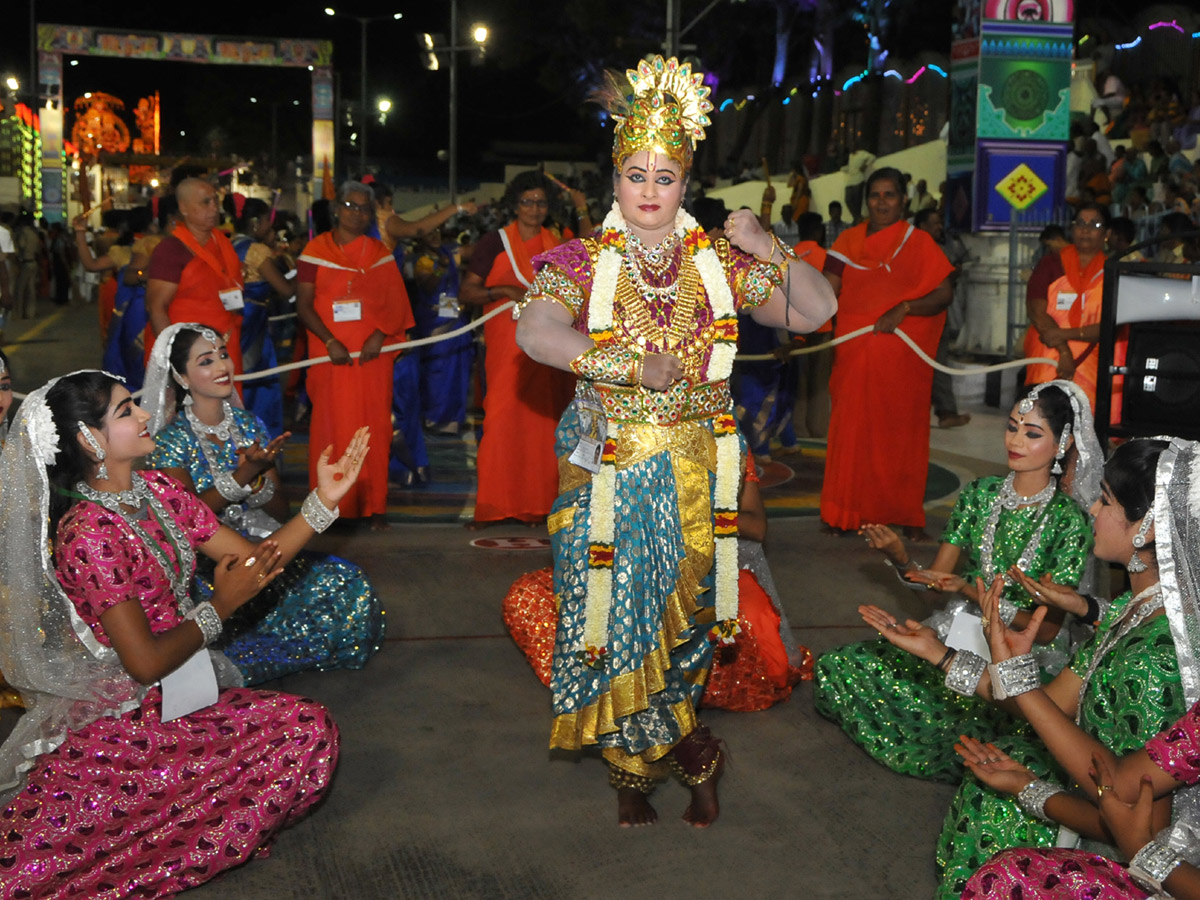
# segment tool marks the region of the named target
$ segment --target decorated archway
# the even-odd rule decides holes
[[[37,28],[39,94],[44,107],[39,110],[42,141],[42,187],[43,215],[53,221],[63,219],[65,206],[63,160],[64,103],[63,96],[63,58],[85,56],[226,65],[305,67],[312,73],[312,179],[314,196],[318,195],[327,172],[332,175],[334,160],[334,115],[331,41],[290,38],[235,37],[169,32],[118,31],[86,26],[39,24]]]

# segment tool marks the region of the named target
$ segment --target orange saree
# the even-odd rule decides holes
[[[1061,329],[1074,329],[1100,323],[1102,307],[1104,254],[1098,252],[1086,267],[1081,266],[1078,251],[1074,246],[1069,246],[1060,253],[1064,274],[1050,285],[1047,291],[1047,313]],[[1068,341],[1068,349],[1075,361],[1075,371],[1071,380],[1084,389],[1094,410],[1099,372],[1099,346],[1097,342]],[[1031,325],[1024,349],[1027,356],[1057,358],[1060,352],[1046,346],[1039,338],[1035,329]],[[1026,382],[1031,385],[1052,380],[1057,377],[1055,367],[1044,363],[1029,364],[1026,370]],[[1112,422],[1118,422],[1120,418],[1124,376],[1113,376]],[[1127,347],[1127,328],[1120,328],[1114,350],[1114,365],[1124,365]]]
[[[841,529],[856,530],[865,522],[923,527],[926,522],[923,505],[929,457],[930,405],[933,371],[897,335],[869,333],[836,347],[830,386],[832,409],[820,510],[822,521]],[[921,298],[942,283],[954,269],[930,236],[902,221],[869,236],[865,223],[842,232],[829,254],[826,269],[835,258],[845,265],[834,338],[873,324],[884,313],[901,302]],[[944,312],[934,316],[907,316],[900,326],[930,357],[935,356],[945,317]]]
[[[484,323],[486,390],[484,401],[484,427],[477,460],[478,483],[475,513],[476,522],[498,521],[508,517],[531,522],[546,518],[558,493],[558,463],[554,453],[554,435],[559,418],[573,397],[574,375],[532,361],[516,344],[516,323],[509,314],[501,314]],[[532,258],[560,243],[545,227],[531,240],[523,241],[514,222],[503,230],[509,251],[498,254],[484,283],[488,287],[506,285],[526,289],[534,277]],[[495,308],[502,300],[485,306],[485,312]]]
[[[316,486],[316,465],[322,450],[332,443],[334,458],[343,451],[356,429],[367,424],[371,430],[370,446],[359,480],[339,505],[342,517],[364,517],[386,513],[388,466],[392,434],[391,407],[395,351],[362,365],[357,358],[347,365],[318,364],[309,370],[307,387],[312,403],[309,455],[310,485]],[[308,243],[299,261],[316,267],[314,278],[306,267],[299,272],[302,280],[312,277],[315,287],[314,310],[331,334],[351,352],[357,352],[377,329],[385,335],[384,345],[404,340],[405,332],[415,324],[406,290],[392,254],[379,240],[364,235],[345,245],[338,245],[329,231]],[[307,342],[309,359],[328,355],[321,340],[310,334]]]

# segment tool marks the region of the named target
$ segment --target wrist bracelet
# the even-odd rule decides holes
[[[328,348],[330,344],[337,341],[336,337],[331,337],[324,341],[324,345]]]
[[[1019,607],[1011,601],[1001,597],[998,604],[998,616],[1005,625],[1010,625],[1019,611]]]
[[[1041,687],[1041,681],[1037,661],[1030,652],[987,666],[992,678],[992,697],[997,700],[1008,699]]]
[[[959,650],[946,670],[945,686],[956,693],[968,697],[974,696],[987,664],[986,660],[971,651]]]
[[[592,347],[574,359],[570,364],[571,370],[580,377],[595,381],[619,385],[633,385],[641,383],[641,367],[644,361],[643,355],[627,347],[614,343],[607,343]]]
[[[301,515],[309,526],[318,534],[324,532],[338,518],[340,513],[338,507],[331,510],[324,505],[319,498],[318,491],[314,488],[307,496],[301,507]]]
[[[1022,789],[1017,795],[1016,800],[1021,809],[1028,815],[1046,822],[1053,822],[1045,813],[1045,804],[1050,797],[1059,793],[1064,793],[1064,789],[1052,783],[1039,779],[1031,782]]]
[[[251,493],[251,488],[238,483],[230,472],[219,472],[213,475],[214,486],[222,498],[231,503],[239,503],[246,499]]]
[[[941,671],[945,671],[945,668],[948,662],[954,657],[957,652],[956,648],[948,648],[946,652],[936,665],[936,668]]]
[[[224,627],[219,614],[211,602],[203,600],[185,615],[185,619],[193,621],[199,628],[203,636],[204,646],[209,646],[219,638]]]
[[[1162,883],[1183,860],[1179,853],[1167,845],[1153,838],[1135,854],[1128,867],[1128,872],[1132,879],[1145,889],[1158,894],[1164,890]]]
[[[257,489],[252,491],[250,495],[246,500],[246,505],[251,508],[259,508],[267,504],[274,497],[276,490],[275,483],[273,479],[262,476],[262,485]]]

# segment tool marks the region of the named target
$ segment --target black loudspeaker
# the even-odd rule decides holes
[[[1144,433],[1149,431],[1200,440],[1200,323],[1187,321],[1172,322],[1134,323],[1130,325],[1127,360],[1127,371],[1123,391],[1122,423]]]

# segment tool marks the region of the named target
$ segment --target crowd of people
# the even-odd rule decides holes
[[[15,373],[0,353],[0,671],[24,713],[0,750],[3,897],[169,896],[253,858],[324,796],[339,755],[338,727],[319,703],[254,686],[298,671],[364,668],[384,638],[383,606],[367,575],[351,561],[302,549],[340,516],[384,530],[394,461],[409,484],[431,478],[424,433],[460,433],[484,381],[475,527],[502,520],[548,525],[554,567],[520,578],[504,603],[505,621],[553,698],[552,748],[600,751],[622,827],[656,822],[650,794],[672,771],[691,791],[685,821],[704,828],[718,820],[726,749],[700,718],[700,708],[760,709],[786,699],[797,681],[813,676],[817,709],[874,759],[900,774],[959,784],[935,851],[941,898],[1200,896],[1195,814],[1187,787],[1199,780],[1200,444],[1175,438],[1127,441],[1105,461],[1093,420],[1098,262],[1118,231],[1102,203],[1080,203],[1071,233],[1031,278],[1031,334],[1060,364],[1030,371],[1003,432],[1009,473],[964,486],[929,564],[919,563],[932,410],[945,426],[968,424],[897,330],[932,358],[941,353],[961,260],[927,191],[893,168],[863,166],[862,210],[831,204],[828,223],[812,210],[801,171],[778,229],[769,208],[729,210],[703,196],[685,209],[692,162],[712,110],[702,72],[658,56],[610,80],[598,94],[613,122],[611,207],[538,171],[516,176],[497,211],[459,203],[412,222],[395,213],[389,188],[368,177],[346,182],[303,223],[185,170],[150,208],[120,216],[115,233],[93,235],[82,217],[62,254],[103,277],[98,299],[106,369],[73,371],[30,391],[8,426]],[[804,432],[829,436],[820,515],[830,532],[860,534],[906,586],[949,595],[947,607],[920,623],[865,602],[859,612],[880,637],[812,656],[794,644],[761,547],[767,524],[757,480],[767,454]],[[278,469],[290,394],[306,397],[310,488],[294,516]],[[407,354],[388,347],[454,330],[483,313],[485,360],[458,336]],[[816,344],[846,338],[822,367],[789,360],[795,333]],[[311,360],[302,381],[263,375],[284,359]],[[483,214],[492,226],[455,240],[450,225]],[[738,351],[775,355],[739,370]],[[1114,567],[1125,590],[1105,599]]]

